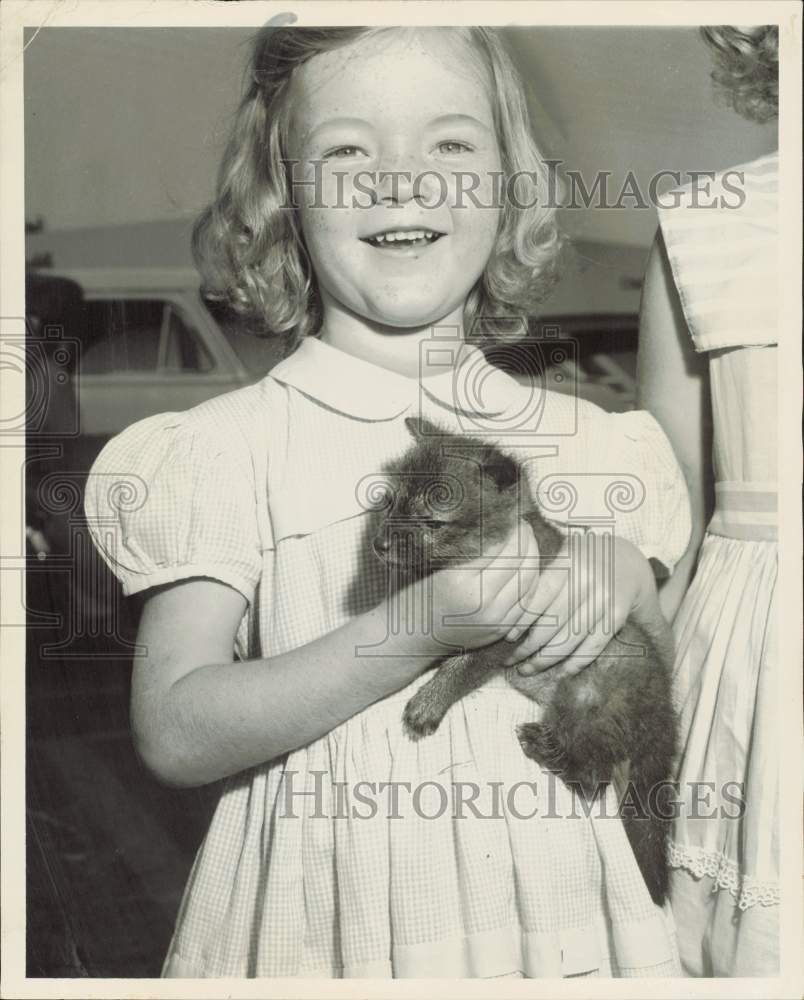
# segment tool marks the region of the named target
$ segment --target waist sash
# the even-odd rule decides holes
[[[777,520],[778,516],[778,504],[775,483],[717,482],[715,486],[716,501],[714,514],[707,528],[708,532],[712,534],[749,541],[776,541],[778,536]]]

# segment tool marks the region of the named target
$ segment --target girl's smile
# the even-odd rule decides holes
[[[324,337],[331,339],[346,327],[351,330],[414,331],[445,322],[460,326],[467,296],[482,274],[493,250],[501,214],[493,198],[495,178],[500,173],[500,157],[487,81],[466,47],[440,32],[423,36],[414,32],[370,38],[310,59],[294,76],[289,152],[297,163],[295,188],[303,234],[324,307]]]
[[[424,248],[432,245],[445,234],[423,227],[390,230],[366,237],[361,237],[362,241],[379,249],[399,251]]]
[[[440,249],[449,253],[449,238],[446,233],[433,229],[426,225],[418,225],[412,223],[404,226],[396,225],[392,228],[379,231],[373,235],[359,238],[361,242],[378,254],[377,266],[382,267],[388,265],[399,266],[401,262],[408,261],[412,262],[427,261],[429,266],[437,262],[436,246],[443,241]]]

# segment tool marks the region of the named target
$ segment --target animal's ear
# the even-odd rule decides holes
[[[410,432],[418,440],[425,441],[441,436],[443,432],[434,424],[422,417],[405,417],[405,424]]]
[[[517,484],[520,478],[520,468],[515,460],[505,455],[495,448],[491,448],[485,454],[482,461],[483,472],[492,479],[500,492],[508,489]]]

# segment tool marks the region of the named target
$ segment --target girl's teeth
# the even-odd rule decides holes
[[[401,242],[412,242],[424,239],[431,241],[436,238],[436,234],[432,232],[418,231],[407,231],[403,232],[389,232],[372,238],[372,241],[380,244],[384,243]]]

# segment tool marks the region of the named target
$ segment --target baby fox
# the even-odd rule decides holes
[[[579,789],[591,802],[621,768],[628,768],[628,787],[620,808],[627,835],[654,902],[661,904],[666,897],[668,876],[664,852],[670,817],[667,809],[677,724],[669,695],[673,640],[667,623],[658,615],[647,631],[630,619],[612,639],[598,659],[575,675],[553,680],[551,670],[525,677],[509,668],[508,682],[544,707],[542,721],[519,726],[517,735],[525,754]],[[542,565],[547,565],[562,547],[563,535],[538,512],[519,464],[495,447],[477,439],[445,432],[423,419],[410,418],[405,422],[416,440],[408,451],[386,468],[396,490],[373,542],[376,554],[411,580],[425,577],[442,566],[459,564],[481,556],[483,547],[505,540],[522,517],[536,534]],[[501,641],[443,659],[432,677],[408,702],[403,719],[413,739],[435,732],[451,704],[480,685],[510,656],[511,644]]]

